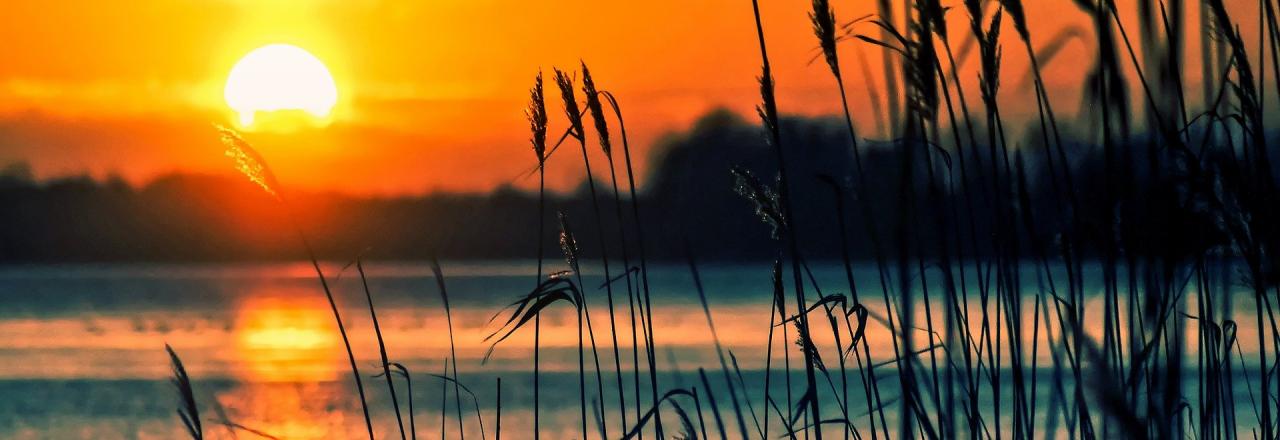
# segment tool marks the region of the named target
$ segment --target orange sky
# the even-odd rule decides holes
[[[6,3],[0,35],[5,47],[0,68],[0,165],[25,160],[41,178],[87,172],[98,177],[116,173],[135,183],[174,171],[231,173],[211,124],[231,124],[236,118],[222,100],[222,86],[233,63],[250,50],[271,43],[290,43],[310,51],[326,63],[338,84],[339,101],[329,125],[286,132],[267,130],[247,133],[287,186],[361,193],[417,193],[435,190],[480,191],[511,181],[534,164],[522,111],[533,75],[541,68],[576,67],[579,58],[588,62],[599,85],[620,97],[642,169],[650,146],[665,133],[681,130],[705,111],[721,106],[749,116],[758,98],[756,81],[759,61],[749,0],[549,1],[448,0],[408,2],[369,0],[138,0],[127,2],[90,2],[74,0],[18,0]],[[809,63],[817,51],[807,18],[809,1],[764,0],[762,6],[783,112],[816,115],[838,111],[838,99],[824,62]],[[862,43],[845,43],[841,50],[853,107],[863,136],[876,137],[863,81],[881,82],[878,51]],[[1093,42],[1076,40],[1046,70],[1060,112],[1074,114]],[[1067,26],[1079,25],[1091,36],[1087,17],[1068,0],[1026,1],[1038,43]],[[1031,94],[1016,88],[1027,64],[1021,48],[1010,41],[1005,46],[1005,98],[1016,110]],[[549,166],[549,185],[565,189],[580,179],[580,167],[565,154]],[[840,22],[871,12],[873,1],[835,0]],[[952,35],[968,37],[966,17],[957,0],[948,1]],[[557,95],[548,89],[553,133],[564,127]],[[857,50],[865,51],[876,74],[864,79],[856,62]],[[1238,17],[1257,17],[1246,0],[1227,1]],[[1199,29],[1193,1],[1189,28]],[[1130,11],[1133,0],[1118,1],[1121,11]],[[1199,68],[1188,68],[1187,78],[1199,78]],[[1196,35],[1187,50],[1196,57]],[[965,81],[977,81],[971,68]],[[537,182],[514,181],[525,188]],[[1006,21],[1005,36],[1015,34]]]

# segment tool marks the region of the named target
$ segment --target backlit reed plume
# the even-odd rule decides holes
[[[582,115],[575,96],[572,77],[558,69],[554,69],[556,83],[561,93],[565,113],[570,125],[570,135],[581,140],[584,135],[584,131],[582,121]]]
[[[235,162],[235,169],[247,177],[250,181],[259,186],[269,194],[278,199],[282,196],[278,193],[279,185],[274,175],[262,157],[244,140],[233,129],[217,126],[225,149],[224,154]]]
[[[809,15],[813,30],[819,41],[822,52],[827,63],[832,72],[839,76],[840,67],[836,50],[836,36],[835,13],[828,0],[812,0],[812,10]]]
[[[585,62],[581,63],[583,78],[583,91],[586,99],[587,109],[591,114],[596,131],[598,135],[600,146],[606,156],[611,157],[612,147],[605,115],[600,98],[600,93],[597,91],[595,83]]]
[[[580,251],[575,237],[571,229],[567,215],[563,212],[558,212],[558,218],[560,223],[561,229],[559,236],[559,242],[562,253],[566,262],[575,274],[579,273],[578,258]]]
[[[771,227],[771,236],[775,239],[779,239],[786,226],[785,218],[779,205],[779,198],[775,191],[766,185],[747,169],[740,167],[732,167],[730,171],[735,180],[734,191],[751,202],[757,217]]]
[[[371,440],[375,438],[368,406],[365,396],[362,381],[351,345],[337,305],[331,290],[308,239],[299,226],[287,202],[281,194],[280,185],[263,158],[236,131],[223,127],[218,127],[222,142],[227,149],[227,156],[234,159],[237,170],[246,175],[252,182],[256,183],[283,205],[296,234],[299,238],[318,277],[329,304],[346,350],[353,377],[360,399],[368,436]]]
[[[1015,30],[1023,40],[1029,40],[1030,35],[1025,12],[1025,9],[1021,0],[1000,0],[1000,3],[1003,7],[1005,12],[1009,15],[1013,22]]]
[[[579,256],[580,250],[573,232],[567,215],[563,212],[559,212],[558,217],[561,228],[559,243],[566,262],[577,277],[581,286],[581,272],[579,266]],[[585,303],[583,295],[579,294],[574,298],[578,316],[579,362],[580,396],[581,422],[581,430],[583,438],[587,438],[586,400],[585,387],[585,367],[583,351],[583,339],[582,326],[584,315]]]
[[[546,144],[548,117],[546,113],[542,73],[540,72],[535,78],[534,86],[530,90],[530,101],[526,109],[526,117],[530,125],[532,135],[530,140],[540,167],[546,162]]]

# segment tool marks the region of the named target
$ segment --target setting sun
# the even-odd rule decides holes
[[[332,76],[322,61],[302,48],[285,44],[271,44],[252,51],[239,60],[231,70],[226,83],[224,94],[227,105],[238,113],[241,124],[247,126],[253,123],[257,112],[268,112],[292,110],[303,111],[317,118],[327,117],[337,101],[337,89]]]
[[[205,439],[378,440],[703,439],[905,440],[1280,439],[1280,206],[1280,0],[734,0],[548,1],[260,0],[0,0],[0,439]]]

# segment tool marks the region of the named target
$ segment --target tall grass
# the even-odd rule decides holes
[[[454,390],[455,410],[459,429],[459,434],[460,438],[465,438],[465,427],[463,423],[460,390],[463,387],[458,379],[457,358],[451,310],[443,273],[438,261],[433,259],[430,264],[444,308],[448,333],[450,344],[450,358],[452,363],[453,373],[453,378],[445,378],[454,385]],[[481,424],[482,433],[483,428]]]
[[[545,99],[542,75],[540,71],[530,92],[530,102],[526,110],[526,116],[530,124],[531,132],[531,142],[537,161],[537,167],[539,178],[538,209],[538,230],[535,240],[537,244],[537,273],[534,281],[539,284],[543,277],[543,263],[545,236],[545,183],[546,141],[548,117],[545,106]],[[535,440],[540,438],[539,420],[540,416],[540,338],[541,316],[535,316],[535,325],[533,388],[534,400],[533,435]]]
[[[627,250],[625,229],[622,211],[622,206],[612,152],[612,142],[608,131],[607,116],[604,112],[601,98],[587,66],[584,61],[581,65],[582,71],[583,92],[599,139],[599,145],[607,159],[618,225],[618,235],[621,245],[624,268],[623,276],[626,280],[629,304],[634,304],[634,295],[631,281],[630,260]],[[621,357],[618,346],[617,325],[614,315],[615,309],[607,261],[607,254],[603,254],[606,261],[604,266],[605,270],[607,301],[615,366],[616,390],[618,394],[620,418],[623,425],[627,425],[626,401],[622,378]],[[634,313],[632,315],[633,347],[635,343]],[[596,211],[598,226],[603,232],[603,225]],[[584,154],[584,163],[589,171],[590,165]],[[600,397],[603,405],[603,392]]]
[[[779,170],[779,191],[782,202],[781,224],[792,267],[794,290],[799,319],[796,330],[802,340],[808,339],[808,318],[804,312],[805,306],[804,285],[800,269],[799,246],[791,201],[793,196],[790,191],[785,149],[783,145],[771,65],[769,60],[758,0],[752,0],[753,11],[761,57],[761,73],[759,79],[762,102],[756,109],[766,130],[766,135],[775,153]],[[815,437],[820,440],[822,436],[820,417],[820,404],[814,368],[813,352],[809,350],[803,350],[806,381],[806,390],[804,394],[809,405],[806,415],[814,420],[813,429]]]
[[[1087,110],[1068,123],[1053,96],[1046,64],[1075,31],[1062,31],[1047,42],[1027,11],[1045,4],[1010,0],[875,2],[878,14],[841,24],[830,1],[812,0],[808,23],[837,90],[849,151],[849,175],[819,176],[831,195],[812,196],[799,143],[785,134],[759,0],[751,1],[760,64],[758,116],[779,177],[774,181],[727,163],[746,215],[756,215],[773,230],[771,283],[761,283],[770,318],[763,362],[763,388],[749,387],[731,347],[723,346],[696,263],[688,262],[725,387],[699,367],[697,386],[662,388],[656,363],[657,340],[644,230],[676,212],[645,218],[619,99],[598,87],[585,62],[581,66],[581,104],[573,74],[554,71],[568,127],[564,139],[579,143],[602,268],[611,337],[598,348],[592,325],[580,244],[562,211],[559,241],[571,273],[544,274],[545,168],[551,158],[541,74],[535,80],[526,111],[539,175],[537,284],[496,315],[489,354],[531,321],[534,337],[533,438],[540,437],[541,314],[555,303],[568,302],[576,315],[580,437],[608,437],[614,420],[622,438],[638,438],[648,429],[663,439],[662,414],[676,415],[682,436],[707,438],[707,411],[720,437],[820,439],[838,425],[843,439],[884,438],[1275,438],[1280,330],[1274,305],[1279,289],[1280,210],[1267,111],[1280,96],[1280,24],[1272,0],[1256,4],[1258,38],[1252,47],[1235,16],[1253,6],[1210,0],[1199,3],[1204,29],[1200,43],[1203,95],[1199,103],[1186,94],[1196,87],[1183,76],[1187,10],[1182,1],[1146,2],[1126,11],[1109,1],[1074,1],[1092,28],[1082,98]],[[845,86],[870,81],[842,68],[839,50],[846,44],[883,51],[887,140],[860,138],[855,122],[864,111],[852,105]],[[847,293],[823,292],[806,246],[821,240],[836,241]],[[261,158],[233,132],[223,134],[239,170],[283,203],[278,184]],[[600,205],[583,122],[588,112],[608,167],[616,229],[610,229]],[[453,322],[438,263],[432,261],[450,331],[450,356],[440,379],[452,386],[459,433],[465,430]],[[626,285],[630,315],[632,383],[626,384],[614,302],[613,285]],[[192,438],[203,436],[188,378],[176,355],[170,352],[182,402],[180,416]],[[365,291],[401,436],[406,437],[391,368],[408,379],[408,371],[387,356],[366,280]],[[363,404],[363,387],[336,303],[305,236],[299,232],[339,325]],[[1010,57],[1024,58],[1031,91],[1004,86]],[[619,183],[611,121],[621,140],[626,188]],[[818,220],[835,222],[839,237],[808,237]],[[1013,98],[1034,102],[1034,115],[1008,115]],[[592,347],[596,395],[588,396],[587,337]],[[611,248],[619,250],[624,270],[615,277],[609,261]],[[600,350],[613,353],[613,379],[601,368]],[[860,277],[858,258],[870,256],[876,273]],[[642,368],[647,368],[650,402],[642,401]],[[616,420],[607,413],[608,392],[617,394]],[[1238,300],[1252,305],[1251,316],[1235,317]],[[407,430],[416,435],[411,391]],[[965,64],[967,48],[976,48],[977,63]],[[1004,52],[1005,41],[1017,41],[1018,54]],[[482,435],[481,403],[471,395]],[[1128,30],[1133,17],[1140,25],[1137,41]],[[374,433],[367,404],[363,406],[370,439]],[[599,430],[588,430],[588,403]],[[887,197],[898,199],[891,210],[878,205]],[[870,333],[887,334],[888,341],[870,341]],[[809,318],[821,323],[821,343]],[[884,172],[884,157],[898,160]]]

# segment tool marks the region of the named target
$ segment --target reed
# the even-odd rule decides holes
[[[612,280],[609,262],[607,241],[588,152],[582,119],[583,115],[577,103],[573,85],[574,81],[571,76],[556,68],[556,81],[561,93],[566,115],[572,128],[571,136],[579,142],[581,150],[591,202],[598,233],[598,242],[600,246],[601,258],[605,280]],[[605,398],[598,352],[590,317],[589,308],[586,304],[584,294],[582,311],[584,315],[591,343],[597,378],[597,391],[601,398]],[[615,322],[613,305],[612,283],[606,282],[604,286],[608,302],[610,321]],[[608,429],[606,420],[601,420],[601,429],[607,438]],[[616,353],[616,326],[611,326],[614,342]],[[583,285],[580,272],[575,268],[575,272],[579,278],[579,284]],[[566,217],[561,215],[562,225],[567,228]],[[617,376],[620,382],[620,367]]]
[[[612,151],[612,142],[608,131],[607,116],[604,112],[600,98],[601,94],[597,91],[594,81],[586,64],[582,61],[583,86],[582,90],[599,139],[599,145],[607,159],[618,225],[618,232],[624,269],[629,303],[633,303],[634,297],[630,274],[630,259],[627,251],[625,227],[622,212],[622,208]],[[607,305],[608,309],[615,367],[616,388],[618,394],[620,418],[623,426],[627,426],[626,399],[622,380],[621,357],[618,346],[617,329],[611,283],[606,281]],[[632,318],[633,345],[635,343],[634,312]],[[600,222],[597,211],[598,227],[603,230],[604,225]],[[606,262],[606,280],[608,280],[608,267]],[[605,397],[601,395],[602,402]]]
[[[681,396],[686,396],[697,403],[697,398],[696,389],[688,389],[679,388],[668,391],[655,400],[654,405],[642,414],[641,418],[638,419],[636,425],[623,436],[621,440],[627,440],[639,436],[641,429],[647,424],[650,419],[656,419],[655,415],[659,412],[659,408],[662,402],[671,401],[675,406],[674,397]],[[687,414],[682,409],[676,412],[681,420],[682,424],[685,428],[687,434],[691,434],[691,429],[693,425]],[[702,430],[705,438],[705,429]],[[701,412],[699,409],[698,413],[700,416]]]
[[[605,402],[616,392],[621,438],[639,438],[652,421],[657,438],[663,438],[662,413],[676,414],[683,437],[708,438],[707,412],[721,437],[821,439],[823,428],[838,424],[845,439],[879,438],[1238,438],[1250,426],[1258,438],[1275,439],[1280,331],[1275,315],[1280,219],[1267,113],[1280,95],[1280,26],[1272,1],[1257,3],[1257,42],[1247,41],[1235,17],[1244,6],[1215,0],[1203,1],[1205,96],[1199,107],[1186,97],[1180,42],[1185,36],[1182,1],[1144,2],[1137,7],[1140,39],[1129,38],[1127,12],[1110,1],[1075,1],[1093,25],[1081,128],[1060,121],[1044,68],[1067,36],[1036,48],[1041,31],[1027,16],[1032,2],[964,0],[957,5],[968,28],[962,40],[948,31],[947,6],[936,0],[876,3],[880,15],[850,22],[843,37],[830,1],[811,0],[809,22],[838,92],[850,149],[848,175],[819,177],[832,196],[811,197],[795,142],[785,134],[758,1],[751,2],[760,54],[760,122],[780,177],[766,182],[744,167],[729,167],[734,187],[772,234],[770,319],[761,393],[748,389],[733,350],[721,341],[697,264],[689,254],[688,265],[728,393],[718,393],[704,367],[688,389],[671,359],[677,387],[659,395],[654,312],[644,231],[682,212],[641,217],[644,194],[637,186],[622,111],[614,94],[600,89],[585,63],[581,63],[581,91],[570,73],[554,71],[568,126],[562,139],[580,144],[601,256],[615,372],[606,380],[590,317],[579,242],[562,211],[559,241],[571,273],[544,274],[545,167],[550,155],[542,77],[536,77],[526,112],[539,174],[537,284],[495,315],[487,359],[501,343],[532,322],[534,341],[534,439],[539,437],[541,314],[558,302],[571,304],[577,317],[580,437],[588,438],[588,401],[600,437],[610,438]],[[838,44],[847,40],[883,49],[889,142],[860,138],[844,84],[870,80],[842,70]],[[388,357],[362,262],[357,261],[401,438],[417,437],[408,371]],[[451,350],[442,373],[442,437],[451,387],[459,430],[464,433],[462,393],[469,393],[483,438],[481,403],[460,381],[449,303],[439,265],[432,262],[449,326]],[[262,159],[232,131],[223,135],[236,168],[284,205],[282,191]],[[836,240],[847,294],[824,292],[805,249],[815,239]],[[604,222],[584,131],[587,114],[608,164],[616,231]],[[632,384],[625,383],[612,288],[625,280],[630,315]],[[185,428],[194,439],[203,436],[190,381],[176,354],[169,349]],[[1027,58],[1034,90],[1004,88],[1004,42],[1016,40]],[[347,348],[371,439],[374,433],[353,353],[328,284],[300,228],[298,232],[322,283]],[[839,237],[808,237],[814,211],[833,222]],[[1035,99],[1035,114],[1012,118],[1002,106],[1012,98]],[[406,435],[393,373],[406,378],[410,436]],[[595,396],[588,396],[586,346],[588,336],[595,365]],[[867,333],[887,329],[892,350],[875,351]],[[649,375],[649,405],[642,404],[640,344]],[[854,267],[870,254],[877,273],[864,281]],[[797,350],[805,378],[793,387],[791,351]],[[1252,300],[1249,316],[1237,321],[1234,297]],[[611,247],[620,251],[623,271],[615,277],[609,263]],[[1146,127],[1135,120],[1130,96],[1140,96]],[[499,377],[495,437],[501,436],[502,385]],[[965,91],[975,87],[980,100],[971,110]],[[977,51],[977,66],[964,67],[970,47]],[[615,126],[624,162],[615,163]],[[850,234],[849,223],[859,220],[866,230]],[[1032,127],[1018,139],[1015,121]],[[896,198],[891,210],[877,206],[884,198]],[[773,389],[781,373],[786,396]],[[1017,40],[1000,37],[1008,24]],[[810,318],[825,322],[815,335]],[[879,37],[857,32],[871,25]]]
[[[362,381],[348,335],[332,292],[308,239],[297,222],[292,210],[282,192],[282,188],[273,173],[260,154],[234,130],[218,127],[222,143],[226,148],[225,155],[234,161],[236,170],[243,174],[252,182],[259,186],[284,208],[293,229],[303,246],[320,283],[332,312],[344,345],[360,401],[369,439],[375,438],[371,419]]]
[[[691,253],[688,257],[688,262],[702,309],[712,336],[718,359],[720,363],[724,381],[730,394],[730,398],[741,438],[745,439],[749,437],[745,421],[739,401],[737,391],[726,361],[724,351],[717,333],[696,263]],[[706,384],[705,372],[700,368],[699,372],[707,389],[707,399],[715,409],[714,395]],[[723,426],[719,426],[723,437],[726,433]],[[717,410],[716,416],[719,425],[719,415]]]
[[[449,339],[450,341],[450,359],[452,363],[453,373],[452,383],[454,387],[454,400],[460,439],[465,439],[464,426],[462,416],[461,398],[459,390],[462,386],[458,378],[457,357],[451,312],[447,291],[443,274],[438,261],[433,258],[430,265],[441,298],[445,313]],[[483,425],[480,430],[483,432]]]
[[[391,373],[391,363],[388,357],[386,348],[381,329],[378,320],[367,278],[364,270],[362,258],[357,258],[356,265],[369,308],[372,323],[374,328],[377,341],[383,370],[382,375],[385,377],[396,418],[397,424],[402,440],[406,438],[403,420],[400,415],[399,400],[397,396]],[[406,379],[409,375],[405,373]],[[410,401],[412,396],[410,393]],[[412,410],[410,414],[412,417]]]
[[[502,392],[501,377],[497,377],[495,386],[496,390],[496,417],[495,440],[501,440],[502,418]]]
[[[534,281],[539,284],[543,277],[543,263],[545,235],[545,185],[546,141],[548,117],[546,112],[542,73],[539,72],[530,91],[530,102],[526,110],[526,117],[530,124],[531,134],[531,143],[538,162],[537,167],[539,177],[538,210],[537,254],[537,274]],[[535,440],[540,438],[539,422],[540,418],[540,338],[541,316],[535,316],[534,361],[534,381],[533,388],[534,400],[533,435]]]
[[[412,381],[411,376],[408,369],[401,364],[392,362],[390,366],[396,370],[394,372],[405,380],[406,392],[407,397],[406,399],[409,425],[410,439],[415,440],[417,432],[415,418],[415,412],[413,404]]]
[[[445,382],[453,384],[456,389],[461,389],[461,391],[467,393],[471,398],[473,402],[473,406],[476,416],[476,420],[479,426],[481,437],[482,439],[486,438],[483,419],[479,404],[479,400],[471,389],[462,384],[456,377],[456,372],[454,378],[446,375],[432,375],[432,376]],[[463,430],[464,426],[460,423],[459,425],[460,431]],[[463,435],[460,433],[460,437]]]
[[[449,382],[442,380],[440,394],[441,398],[440,407],[440,438],[442,439],[446,438],[447,416],[448,386]],[[448,358],[446,358],[442,360],[442,372],[440,377],[448,377]],[[458,429],[463,429],[460,425]]]
[[[640,201],[636,191],[635,177],[632,165],[629,141],[623,116],[617,98],[608,91],[599,91],[600,95],[609,103],[618,124],[623,149],[628,191],[631,202],[632,219],[634,223],[639,261],[636,291],[644,296],[637,295],[636,301],[637,305],[631,308],[633,364],[635,370],[634,389],[635,403],[634,407],[636,420],[640,417],[641,405],[641,393],[640,388],[638,342],[636,328],[636,313],[639,309],[639,324],[644,337],[648,367],[651,397],[656,400],[658,383],[654,366],[653,335],[652,319],[645,319],[652,314],[648,281],[648,269],[645,251],[644,224],[641,220],[639,205]],[[661,431],[661,419],[660,414],[655,421],[656,430]],[[624,261],[630,271],[630,264]],[[619,210],[623,205],[619,202]]]
[[[178,391],[180,398],[180,405],[177,412],[191,438],[195,440],[202,440],[204,436],[203,428],[190,379],[178,355],[169,345],[165,343],[165,348],[169,355],[173,374],[172,383]]]
[[[565,274],[554,274],[542,282],[529,293],[522,296],[494,317],[495,320],[503,311],[510,310],[510,316],[495,330],[485,338],[485,342],[491,342],[489,353],[493,352],[498,345],[540,314],[548,307],[557,302],[569,302],[574,308],[578,318],[578,341],[579,389],[581,420],[581,431],[585,439],[587,434],[586,419],[586,389],[583,329],[583,304],[582,296],[576,284]],[[565,217],[561,212],[562,233],[560,241],[566,260],[573,272],[578,272],[578,250],[576,240],[567,224]]]
[[[621,108],[616,97],[610,91],[600,91],[599,94],[609,103],[619,127],[623,150],[629,196],[631,201],[631,213],[635,229],[639,262],[637,289],[643,295],[637,299],[641,332],[644,336],[647,365],[648,369],[651,398],[656,401],[658,397],[658,382],[655,365],[654,336],[651,296],[649,291],[648,268],[645,247],[644,223],[641,219],[640,202],[631,157],[629,140]],[[639,376],[638,347],[634,323],[632,327],[633,341],[633,364],[636,370],[635,389],[635,418],[639,419],[641,410]],[[662,434],[661,414],[655,416],[655,430],[660,438]],[[636,310],[632,309],[632,323],[636,322]]]

